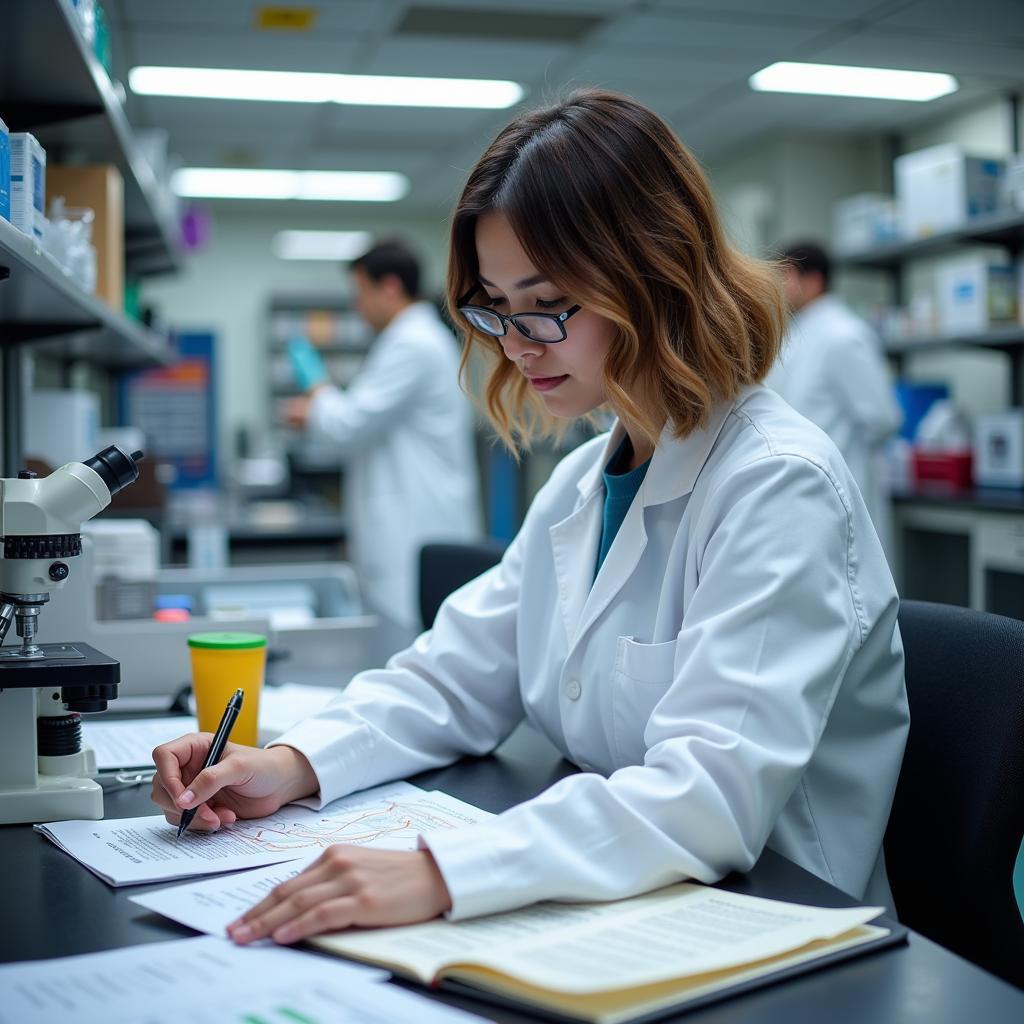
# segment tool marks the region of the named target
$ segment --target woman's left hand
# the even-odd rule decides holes
[[[228,927],[229,938],[243,944],[270,936],[278,943],[287,944],[318,934],[340,930],[353,926],[381,926],[411,923],[431,919],[451,908],[451,901],[445,882],[429,850],[383,851],[342,844],[329,847],[308,869],[277,887],[262,901]]]

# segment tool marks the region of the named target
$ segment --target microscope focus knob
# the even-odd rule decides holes
[[[66,579],[71,571],[66,563],[58,561],[51,564],[48,570],[49,578],[55,582],[60,582]]]

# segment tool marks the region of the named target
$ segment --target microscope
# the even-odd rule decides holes
[[[82,553],[81,524],[102,511],[116,493],[137,479],[142,451],[128,455],[113,445],[84,462],[70,462],[44,478],[23,470],[16,479],[0,479],[0,644],[14,622],[20,643],[0,647],[0,824],[103,817],[102,789],[95,780],[95,755],[81,740],[81,714],[105,711],[108,701],[116,698],[120,679],[120,664],[85,643],[36,643],[41,611],[72,571],[67,561]]]

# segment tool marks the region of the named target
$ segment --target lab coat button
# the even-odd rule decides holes
[[[578,700],[581,694],[581,686],[579,682],[575,680],[570,680],[565,687],[565,693],[568,698],[573,701]]]

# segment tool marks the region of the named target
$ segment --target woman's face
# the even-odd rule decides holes
[[[512,325],[507,325],[507,335],[498,339],[506,355],[530,381],[550,413],[558,417],[580,417],[590,412],[606,401],[602,373],[603,363],[616,332],[610,320],[583,308],[564,323],[566,339],[553,345],[531,342]],[[532,264],[505,216],[499,213],[489,213],[478,218],[476,226],[476,244],[481,292],[471,300],[474,304],[488,305],[503,315],[529,312],[562,313],[577,303],[574,297],[564,293]]]

